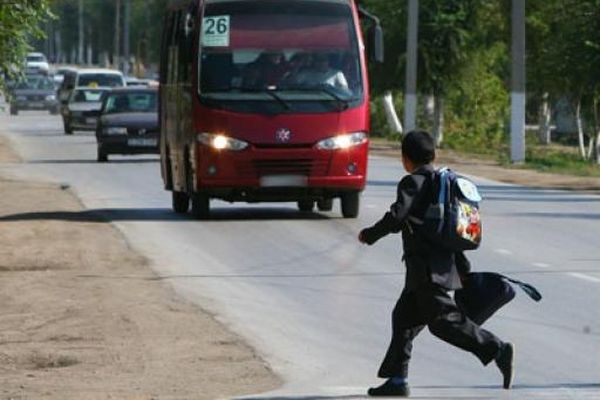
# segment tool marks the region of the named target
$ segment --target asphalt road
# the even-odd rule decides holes
[[[356,242],[357,231],[377,220],[393,200],[396,183],[404,172],[398,160],[374,157],[370,161],[369,181],[358,220],[341,219],[337,202],[332,213],[300,214],[292,203],[251,205],[213,201],[214,219],[202,222],[175,215],[170,209],[170,195],[163,190],[156,156],[113,157],[108,165],[95,163],[95,139],[91,133],[78,132],[72,137],[63,135],[60,119],[40,112],[24,112],[16,118],[1,114],[0,125],[24,160],[24,164],[0,164],[0,172],[18,178],[47,180],[70,185],[89,211],[85,213],[49,213],[12,216],[25,219],[85,219],[99,214],[113,222],[125,235],[133,247],[149,258],[159,277],[173,286],[180,295],[215,313],[217,318],[245,337],[287,382],[279,391],[255,396],[264,399],[305,399],[362,398],[368,386],[380,383],[375,374],[390,337],[390,313],[403,285],[404,273],[400,261],[400,237],[391,235],[370,248]],[[533,284],[545,295],[541,303],[533,303],[522,293],[485,326],[518,348],[515,388],[508,392],[500,389],[501,379],[495,366],[483,368],[473,356],[450,347],[424,331],[415,343],[410,379],[415,399],[600,399],[600,196],[534,189],[476,179],[484,195],[484,242],[480,250],[469,254],[476,270],[498,271]]]

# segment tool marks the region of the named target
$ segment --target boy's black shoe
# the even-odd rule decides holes
[[[388,379],[385,383],[378,387],[368,389],[368,395],[372,397],[408,397],[410,394],[409,386],[406,383],[398,385],[393,383],[392,379]]]
[[[500,370],[503,376],[503,385],[504,389],[510,389],[514,376],[514,345],[510,343],[505,343],[499,353],[495,360],[496,364]]]

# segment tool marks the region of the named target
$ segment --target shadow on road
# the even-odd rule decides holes
[[[514,213],[508,214],[512,217],[519,218],[538,218],[561,219],[572,219],[595,220],[600,219],[600,213],[569,213],[547,212],[526,212],[524,213]]]
[[[23,213],[0,216],[0,221],[21,221],[56,220],[78,222],[84,222],[105,223],[117,221],[194,221],[190,215],[180,215],[167,208],[107,208],[105,209],[95,209],[80,211],[56,211]],[[318,213],[303,213],[291,208],[256,208],[222,209],[217,208],[211,211],[210,217],[206,220],[197,222],[223,221],[282,220],[327,220],[331,218],[326,215]]]
[[[93,159],[77,159],[55,160],[35,160],[26,162],[29,164],[96,164],[100,165],[121,164],[135,164],[154,163],[158,163],[160,160],[157,158],[145,158],[143,159],[121,159],[111,160],[105,163],[100,163]]]

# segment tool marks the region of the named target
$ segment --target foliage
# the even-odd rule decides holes
[[[40,23],[51,16],[46,0],[0,0],[0,72],[4,72],[8,77],[18,74],[23,67],[26,54],[31,48],[28,43],[31,37],[43,37],[43,32],[40,28]],[[0,85],[2,85],[2,74],[0,73]]]
[[[499,43],[494,47],[473,53],[471,57],[471,63],[466,66],[460,77],[455,82],[447,97],[448,103],[452,105],[447,114],[447,129],[445,146],[449,148],[462,149],[479,153],[499,152],[504,150],[507,137],[507,125],[509,118],[509,95],[504,82],[493,70],[494,66],[506,51],[506,45]]]

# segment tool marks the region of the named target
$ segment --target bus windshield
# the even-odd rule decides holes
[[[279,112],[328,112],[358,104],[362,101],[363,93],[357,35],[350,6],[341,2],[309,1],[289,0],[283,8],[280,1],[266,0],[249,1],[233,0],[207,3],[202,23],[200,46],[200,96],[208,104],[250,112],[270,109]]]

